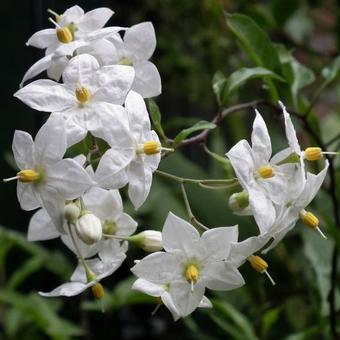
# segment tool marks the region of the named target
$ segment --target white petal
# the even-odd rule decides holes
[[[83,9],[77,5],[76,5],[69,8],[62,14],[59,22],[60,26],[64,26],[71,23],[72,22],[77,22],[83,17],[84,13]]]
[[[29,223],[27,238],[28,238],[28,241],[40,241],[47,240],[59,237],[60,234],[54,225],[46,211],[44,209],[40,209],[33,215]]]
[[[19,99],[27,105],[36,110],[46,112],[53,112],[62,111],[67,109],[73,106],[74,102],[74,98],[67,90],[64,85],[54,82],[55,81],[44,79],[46,80],[38,80],[31,83],[27,85],[13,95]]]
[[[162,89],[161,80],[158,70],[154,64],[148,61],[144,61],[142,62],[136,62],[133,64],[136,73],[134,83],[133,81],[132,89],[140,94],[145,98],[149,98],[157,96],[161,93]]]
[[[128,168],[127,173],[128,178],[129,182],[128,195],[136,210],[144,203],[150,191],[152,182],[152,173],[150,169],[144,167],[143,162],[139,160],[135,160],[131,162]]]
[[[213,306],[210,300],[205,296],[204,295],[198,307],[201,308],[213,308]]]
[[[28,211],[41,207],[41,202],[34,189],[33,185],[30,183],[22,183],[18,181],[17,186],[17,197],[19,202],[22,209]]]
[[[62,74],[63,80],[66,85],[70,87],[75,87],[79,83],[85,87],[91,85],[94,72],[99,69],[99,64],[97,60],[92,56],[88,54],[82,54],[72,58],[67,67]]]
[[[85,259],[91,257],[92,257],[97,253],[99,249],[99,245],[98,244],[88,245],[81,241],[76,234],[75,229],[74,231],[74,226],[72,226],[73,230],[73,235],[76,243],[81,254]],[[61,238],[62,242],[75,254],[78,256],[77,252],[74,246],[74,244],[69,234],[65,234],[61,236]]]
[[[70,200],[77,198],[82,195],[85,191],[91,187],[93,183],[91,179],[85,169],[72,159],[63,159],[58,162],[48,169],[47,176],[46,180],[49,186],[56,188],[62,198]]]
[[[170,294],[172,298],[174,303],[178,310],[180,315],[184,317],[192,313],[199,305],[204,295],[205,289],[204,285],[198,281],[194,286],[194,292],[191,291],[191,287],[189,283],[185,281],[178,281],[170,284]]]
[[[258,166],[266,165],[270,158],[272,153],[271,140],[265,123],[262,117],[256,109],[256,117],[253,124],[253,129],[251,137],[252,143],[252,147],[254,154],[255,160],[255,164]]]
[[[156,40],[155,31],[153,26],[151,22],[145,22],[138,24],[131,27],[125,32],[124,38],[124,42],[129,53],[131,55],[137,60],[148,60],[152,55],[156,47]]]
[[[56,114],[51,114],[49,118],[45,124],[41,127],[36,136],[35,141],[35,145],[36,161],[41,163],[43,165],[50,162],[54,162],[63,158],[67,148],[65,131],[64,118],[58,113],[54,113]]]
[[[149,255],[145,257],[133,267],[132,266],[131,270],[136,276],[152,282],[156,284],[166,284],[172,281],[173,279],[182,275],[181,272],[182,268],[177,257],[173,254],[162,252],[157,252]]]
[[[254,217],[259,228],[261,235],[268,231],[270,227],[271,227],[275,220],[276,215],[274,207],[271,201],[265,194],[262,190],[254,188],[249,188],[249,204],[252,210]]]
[[[240,140],[226,155],[230,160],[237,177],[239,179],[241,186],[246,190],[250,183],[254,181],[254,177],[253,173],[255,169],[255,162],[252,149],[246,140]]]
[[[84,194],[83,199],[87,209],[91,211],[102,220],[114,218],[118,218],[122,213],[123,209],[123,205],[122,200],[120,194],[118,190],[107,190],[96,187],[92,187],[88,192]]]
[[[36,76],[42,72],[46,70],[50,67],[52,60],[52,56],[50,55],[48,55],[39,60],[30,67],[26,72],[20,84],[20,88],[23,86],[24,82],[25,82],[30,79],[31,79]]]
[[[129,66],[119,65],[112,66],[105,66],[103,67],[93,75],[93,82],[94,86],[98,89],[93,95],[93,101],[101,102],[101,101],[114,104],[123,104],[128,92],[131,88],[134,79],[135,73],[133,68]]]
[[[286,109],[286,108],[283,103],[279,101],[279,104],[283,110],[284,118],[286,135],[290,148],[299,155],[301,154],[301,151],[299,143],[297,138],[295,129],[293,125],[289,114]]]
[[[47,73],[48,77],[56,81],[59,81],[62,75],[62,74],[69,63],[69,59],[65,56],[63,56],[56,58],[52,58],[52,60],[50,64],[47,69]]]
[[[118,240],[109,239],[101,242],[101,247],[98,253],[99,256],[103,263],[108,264],[111,266],[114,264],[116,269],[119,267],[126,257],[127,256],[123,253]]]
[[[114,13],[111,9],[107,8],[98,8],[84,14],[81,19],[77,22],[77,27],[81,30],[87,32],[95,30],[102,28]]]
[[[245,284],[245,282],[242,276],[238,270],[232,265],[226,262],[222,261],[220,262],[216,262],[210,263],[203,268],[202,275],[202,281],[204,280],[206,287],[213,290],[225,290],[223,291],[232,290],[238,288]]]
[[[85,284],[80,282],[67,282],[69,283],[65,283],[51,291],[52,292],[39,292],[39,295],[46,297],[48,297],[67,296],[68,297],[77,295],[81,293],[89,287]]]
[[[23,131],[16,130],[14,134],[13,142],[12,144],[12,148],[15,160],[17,164],[20,169],[33,169],[35,161],[34,158],[34,143],[31,135]]]
[[[80,113],[81,112],[76,113],[72,110],[73,111],[65,111],[62,115],[65,121],[65,130],[67,142],[67,147],[73,146],[74,145],[83,140],[86,136],[88,132],[86,122],[84,118],[84,115]]]
[[[174,319],[174,321],[177,321],[181,316],[176,306],[175,305],[171,296],[167,291],[164,291],[162,295],[161,294],[161,299],[163,303],[168,309],[171,313]]]
[[[123,213],[116,221],[116,222],[118,229],[116,233],[117,236],[122,236],[124,237],[129,236],[135,232],[137,227],[137,223],[132,217],[127,214]]]
[[[221,227],[208,230],[203,233],[201,237],[200,242],[205,250],[206,250],[206,254],[202,255],[205,256],[205,261],[218,260],[216,261],[227,259],[230,250],[231,242],[236,242],[238,238],[238,226],[231,227]]]
[[[160,297],[165,291],[165,290],[164,286],[157,284],[155,284],[149,281],[142,279],[137,279],[133,284],[131,288],[131,289],[139,291],[151,296],[156,297]]]
[[[47,48],[48,46],[56,43],[57,42],[56,29],[45,29],[37,32],[32,35],[26,43],[27,46],[32,46],[43,49]]]
[[[142,132],[151,130],[151,125],[148,112],[143,98],[141,95],[134,91],[130,91],[127,96],[125,102],[125,107],[128,113],[129,123],[131,131],[137,139],[137,137]]]
[[[321,171],[316,175],[308,172],[307,174],[307,178],[305,186],[303,191],[296,201],[296,205],[301,207],[303,208],[307,206],[313,200],[317,193],[320,189],[323,182],[327,174],[329,164],[328,160],[325,160],[325,166],[322,171]]]
[[[165,222],[162,233],[162,242],[163,248],[167,251],[172,252],[180,250],[187,254],[191,253],[192,248],[199,242],[200,236],[197,230],[189,223],[170,212]]]

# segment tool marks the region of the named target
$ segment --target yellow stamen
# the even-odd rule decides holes
[[[267,270],[268,266],[267,262],[260,257],[259,256],[251,255],[248,259],[253,269],[262,274],[265,274],[268,278],[273,286],[275,285],[275,282],[270,275]]]
[[[308,147],[307,149],[306,147],[304,154],[306,159],[310,161],[315,161],[321,159],[323,156],[321,148],[317,147]]]
[[[78,86],[80,87],[77,87],[75,93],[76,97],[79,102],[79,103],[84,104],[88,102],[91,98],[91,94],[89,90],[86,88],[82,86]]]
[[[59,41],[66,44],[67,43],[69,43],[73,41],[73,36],[71,30],[67,27],[60,27],[62,28],[57,28],[56,31],[57,37]]]
[[[148,141],[144,143],[143,148],[143,152],[147,155],[153,155],[159,153],[160,153],[161,149],[161,144],[155,141]]]
[[[92,292],[95,298],[99,300],[103,298],[105,294],[105,292],[103,286],[99,283],[95,284],[95,285],[91,287]]]
[[[272,167],[269,165],[265,166],[263,166],[257,169],[257,171],[261,178],[266,179],[270,178],[274,176],[274,172]]]
[[[40,180],[41,176],[37,171],[31,169],[27,169],[25,170],[21,170],[21,171],[17,173],[17,177],[20,182],[27,183],[36,182]]]
[[[308,212],[304,210],[304,211],[301,212],[301,218],[303,223],[307,226],[314,229],[315,227],[316,229],[319,225],[319,220],[313,213],[309,212]]]
[[[198,281],[199,275],[199,271],[197,267],[195,265],[191,264],[185,269],[185,277],[187,281],[191,284],[191,290],[193,293],[194,289],[194,284]]]

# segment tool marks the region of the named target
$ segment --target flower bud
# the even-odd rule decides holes
[[[75,223],[78,218],[80,214],[80,208],[76,203],[72,202],[67,204],[66,204],[64,208],[64,217],[66,220],[67,221],[71,223]]]
[[[69,43],[73,41],[73,36],[71,30],[67,27],[61,27],[63,28],[58,28],[56,31],[57,36],[58,40],[62,43]]]
[[[152,230],[147,230],[133,236],[129,237],[129,241],[133,243],[135,246],[139,247],[148,252],[154,252],[162,250],[162,236],[161,232]]]
[[[101,240],[102,236],[102,227],[100,219],[98,217],[91,213],[85,213],[85,214],[81,216],[78,220],[76,224],[76,232],[79,238],[85,243],[89,245],[91,245]]]
[[[234,213],[235,211],[235,213],[243,211],[245,209],[249,206],[249,196],[247,192],[246,191],[242,191],[242,192],[235,193],[230,196],[229,201],[229,206]]]

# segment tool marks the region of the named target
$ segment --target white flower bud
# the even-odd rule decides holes
[[[66,220],[67,221],[71,223],[75,223],[78,218],[80,214],[80,208],[77,204],[72,202],[65,205],[64,210],[64,217]]]
[[[248,213],[249,207],[249,197],[247,192],[246,191],[242,191],[242,192],[235,193],[230,196],[229,201],[229,206],[234,213],[243,215]]]
[[[131,242],[137,246],[148,252],[155,252],[159,251],[163,249],[162,244],[162,234],[160,231],[148,230],[140,233],[136,235],[130,237],[129,240]]]
[[[102,227],[100,219],[98,217],[91,213],[85,213],[85,214],[81,216],[78,220],[76,224],[76,232],[79,238],[85,243],[89,245],[93,244],[101,240],[102,236]]]

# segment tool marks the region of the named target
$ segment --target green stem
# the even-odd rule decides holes
[[[230,179],[205,179],[207,180],[201,179],[193,179],[180,177],[163,171],[157,170],[156,169],[155,173],[160,176],[166,178],[176,181],[180,183],[192,183],[200,185],[201,184],[223,184],[225,185],[238,183],[238,181],[236,178]]]
[[[209,230],[209,228],[205,226],[205,225],[198,221],[192,212],[190,205],[185,188],[184,184],[182,181],[180,184],[183,197],[186,209],[191,223],[195,224],[196,226],[200,227],[205,230]]]

